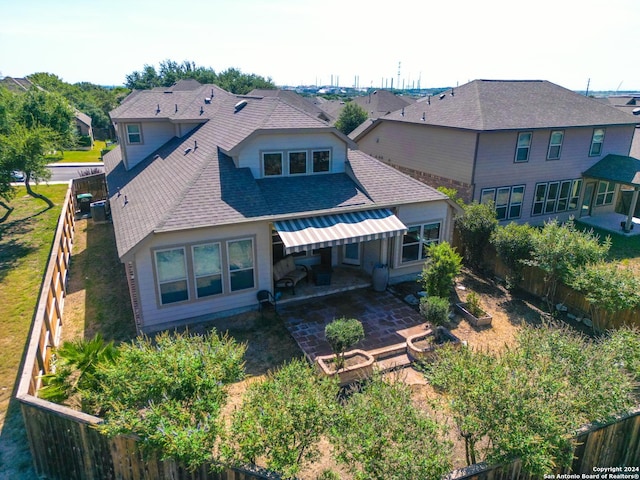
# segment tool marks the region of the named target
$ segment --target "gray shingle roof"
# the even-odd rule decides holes
[[[119,254],[122,258],[151,233],[172,231],[268,219],[272,220],[300,216],[443,199],[444,195],[359,151],[349,151],[349,164],[346,173],[280,178],[254,179],[249,169],[237,167],[222,149],[230,150],[256,131],[271,132],[297,132],[312,128],[335,131],[325,123],[275,98],[245,98],[247,105],[236,113],[233,107],[239,98],[224,92],[217,103],[215,115],[182,138],[175,137],[130,170],[125,170],[119,146],[104,156],[112,214]],[[125,105],[112,113],[127,115],[133,110]],[[140,104],[138,94],[132,98],[135,104],[150,105],[146,99]]]
[[[449,90],[438,96],[427,97],[411,105],[387,115],[384,119],[398,121],[483,131],[517,129],[553,128],[580,126],[631,124],[636,123],[628,115],[592,98],[586,97],[547,81],[539,80],[516,81],[498,80],[475,80],[462,86]]]
[[[249,96],[266,97],[275,97],[280,99],[288,104],[306,112],[322,120],[327,121],[333,120],[332,116],[316,105],[313,101],[306,98],[292,90],[270,89],[254,89],[248,94]]]
[[[607,180],[634,186],[640,186],[640,160],[632,157],[619,155],[609,154],[595,164],[582,174],[586,177]]]

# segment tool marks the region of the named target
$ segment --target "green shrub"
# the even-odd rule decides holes
[[[356,319],[343,317],[335,320],[328,324],[325,328],[325,336],[333,351],[336,356],[335,364],[336,370],[343,368],[344,364],[344,352],[364,338],[364,330],[361,322]]]
[[[434,296],[448,298],[456,277],[460,272],[461,268],[462,258],[448,242],[442,242],[441,243],[428,245],[427,256],[420,279],[424,288],[429,296]]]
[[[492,203],[488,204],[481,204],[475,201],[464,207],[464,212],[455,218],[455,227],[459,233],[464,250],[464,257],[471,267],[481,267],[485,248],[488,245],[491,235],[496,228],[498,224],[494,207]]]
[[[480,302],[480,298],[476,292],[471,291],[468,294],[465,301],[465,306],[466,310],[474,316],[479,318],[485,315],[485,312],[481,306]]]
[[[436,296],[430,296],[421,298],[420,305],[420,311],[427,322],[435,326],[444,325],[448,322],[449,306],[449,299]]]
[[[522,278],[523,269],[526,261],[531,259],[533,247],[533,237],[536,232],[535,228],[527,224],[522,225],[512,222],[505,226],[498,226],[491,235],[490,241],[496,250],[496,254],[509,270],[506,280],[508,289],[510,289],[518,285]]]
[[[78,146],[83,147],[91,147],[92,143],[91,137],[88,135],[80,135],[77,140]]]

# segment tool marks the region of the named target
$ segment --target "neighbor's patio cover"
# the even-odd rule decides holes
[[[279,221],[273,223],[283,242],[287,254],[307,250],[387,238],[403,234],[408,229],[392,212],[386,209],[371,210]]]

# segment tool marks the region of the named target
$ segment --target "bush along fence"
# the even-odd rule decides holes
[[[41,376],[49,372],[51,349],[58,346],[63,325],[62,316],[68,270],[75,225],[74,190],[70,185],[58,224],[51,254],[43,281],[17,394],[23,415],[35,469],[38,476],[51,479],[88,480],[118,479],[125,480],[157,479],[162,480],[245,480],[278,479],[279,475],[261,470],[225,469],[216,473],[207,464],[193,473],[175,462],[143,457],[135,436],[117,436],[109,439],[94,428],[102,419],[41,399],[37,397]],[[596,473],[595,468],[617,467],[640,465],[640,408],[606,425],[588,427],[578,433],[572,472],[585,473]],[[478,464],[453,472],[447,477],[451,480],[475,480],[530,479],[528,475],[522,473],[518,460],[508,465],[490,466]]]

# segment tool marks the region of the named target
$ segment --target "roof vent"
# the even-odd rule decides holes
[[[158,102],[157,107],[156,113],[160,113],[161,109],[160,111],[160,106]]]
[[[235,104],[234,109],[234,113],[236,113],[243,109],[247,104],[248,103],[246,100],[242,100]]]
[[[204,110],[203,106],[201,106],[200,110],[200,114],[201,116],[204,112]]]
[[[206,97],[204,101],[205,101],[205,104],[210,104],[211,102],[211,97]]]
[[[632,114],[637,116],[640,115],[640,108],[636,108],[632,110]]]
[[[422,118],[422,121],[425,121],[426,119],[426,112],[423,112],[422,116],[421,120]]]
[[[401,116],[403,116],[404,118],[405,112],[404,107],[403,107],[401,112]]]
[[[191,150],[191,147],[189,147],[184,150],[184,155],[186,155],[191,152],[192,148]]]
[[[443,93],[439,96],[440,101],[441,100],[444,99],[446,95]]]
[[[175,111],[177,114],[178,110],[178,106],[179,105],[175,104]]]
[[[450,94],[452,96],[454,96],[454,90],[452,87]]]

